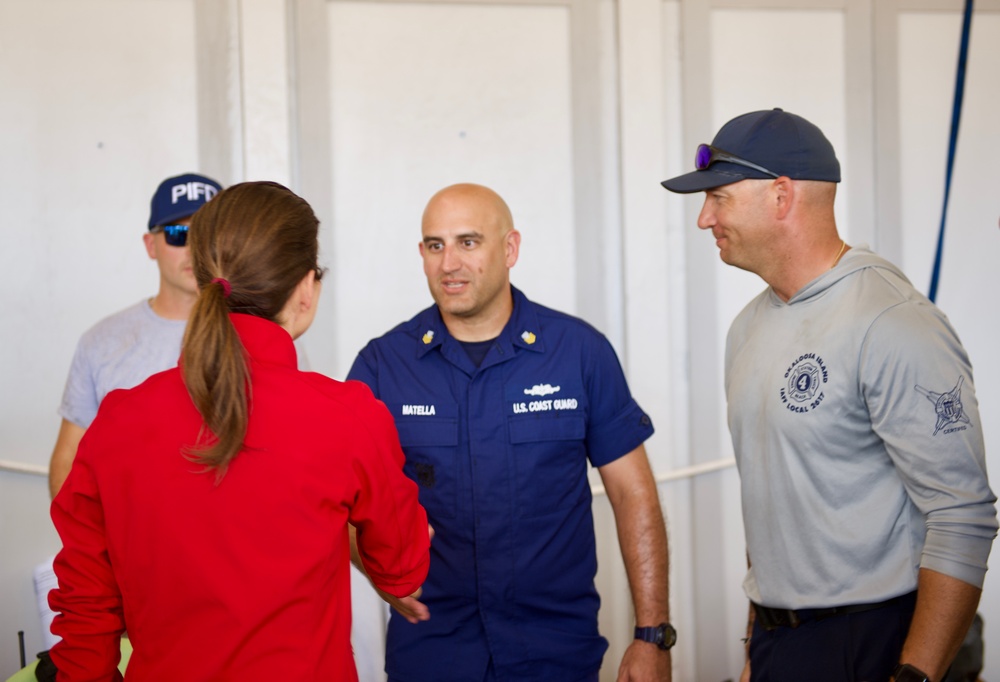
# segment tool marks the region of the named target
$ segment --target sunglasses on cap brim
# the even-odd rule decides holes
[[[753,169],[766,174],[774,178],[780,177],[778,174],[765,168],[720,149],[707,144],[700,144],[697,149],[695,160],[696,169],[700,171],[708,169],[714,162],[726,162]]]

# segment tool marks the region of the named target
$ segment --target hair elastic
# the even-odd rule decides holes
[[[221,285],[223,290],[224,298],[229,298],[232,291],[231,284],[224,278],[215,278],[211,280],[212,285],[217,283]]]

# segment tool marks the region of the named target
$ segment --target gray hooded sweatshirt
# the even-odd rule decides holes
[[[748,598],[765,606],[794,609],[878,602],[916,589],[919,567],[925,567],[981,587],[997,522],[994,496],[987,481],[982,430],[969,359],[947,317],[912,286],[897,268],[861,245],[848,251],[837,266],[800,289],[786,304],[769,287],[746,306],[733,323],[727,339],[725,380],[729,424],[741,479],[744,522],[751,567],[743,584]]]

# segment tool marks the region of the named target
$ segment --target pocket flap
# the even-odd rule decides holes
[[[421,417],[414,419],[397,420],[397,428],[401,446],[430,446],[453,447],[458,445],[458,420],[451,419],[431,418]]]
[[[585,438],[586,432],[585,419],[581,416],[562,416],[558,417],[515,419],[509,420],[509,428],[511,443],[517,443],[568,440],[581,440]]]

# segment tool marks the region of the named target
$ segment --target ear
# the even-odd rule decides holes
[[[276,317],[276,322],[290,333],[293,339],[297,338],[311,326],[315,313],[320,289],[315,280],[315,272],[311,269],[295,287],[282,310]]]
[[[424,245],[423,241],[422,241],[418,243],[418,248],[421,258],[425,257],[424,256]]]
[[[154,260],[157,258],[155,238],[155,234],[148,232],[143,235],[143,241],[149,258]]]
[[[293,295],[297,301],[296,305],[300,313],[307,313],[315,307],[318,301],[318,294],[319,288],[315,279],[315,271],[311,269],[297,286]]]
[[[774,202],[776,213],[777,220],[784,220],[790,213],[796,197],[796,187],[794,181],[785,176],[781,176],[773,181],[771,188],[774,195]]]
[[[512,230],[505,235],[506,267],[509,269],[513,267],[517,261],[519,255],[519,251],[521,236],[517,230]]]

